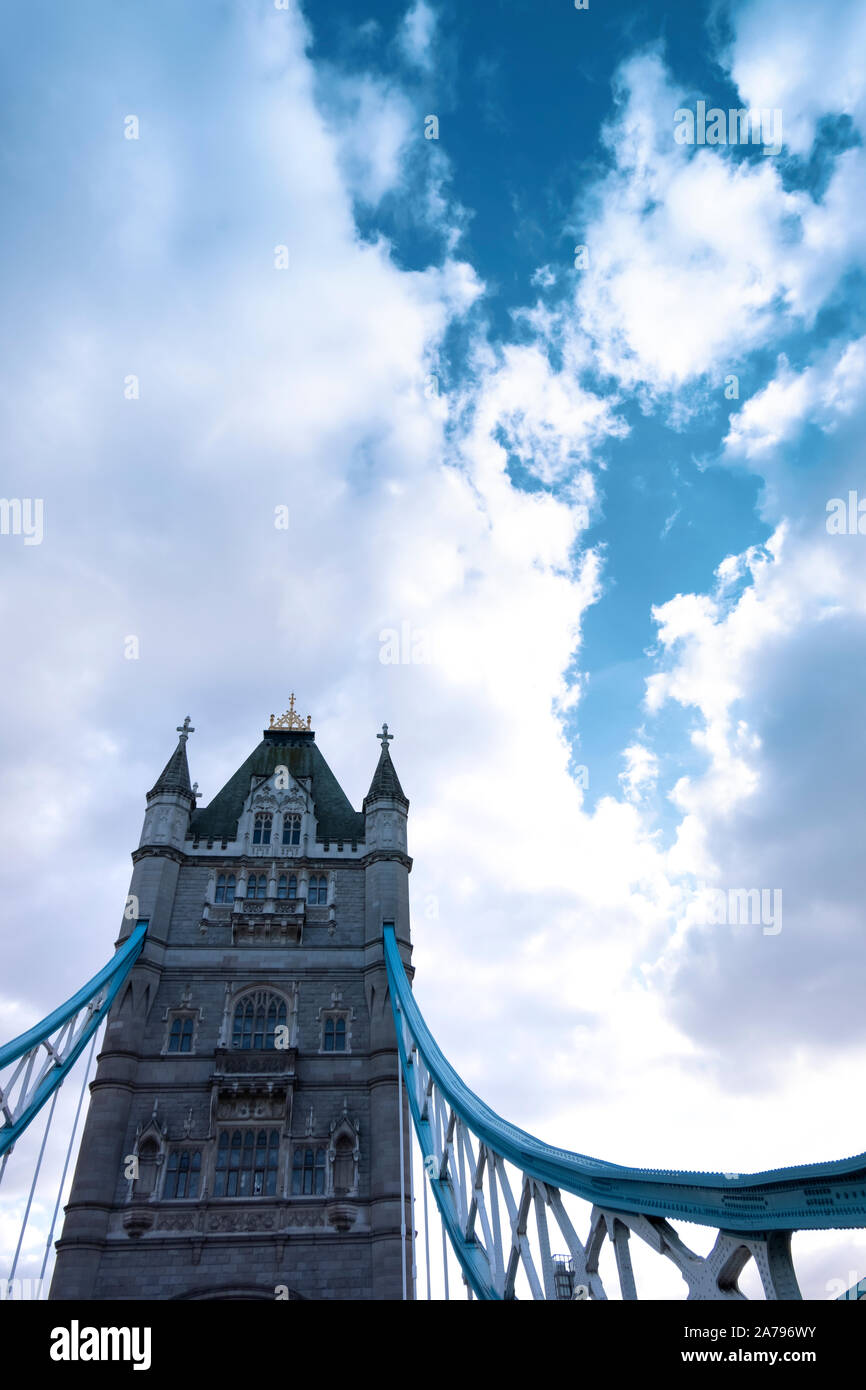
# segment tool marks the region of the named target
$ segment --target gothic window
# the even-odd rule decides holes
[[[292,1188],[293,1195],[322,1195],[325,1190],[325,1147],[295,1147],[293,1163]]]
[[[346,1052],[346,1018],[344,1014],[326,1016],[324,1023],[323,1050],[327,1052]]]
[[[257,845],[259,844],[268,845],[271,841],[272,815],[267,812],[257,812],[254,821],[253,844]]]
[[[233,1048],[244,1050],[274,1049],[276,1028],[287,1024],[287,1010],[285,1001],[259,991],[255,996],[248,996],[238,1002],[234,1011],[232,1044]]]
[[[300,841],[301,817],[299,814],[287,814],[283,816],[282,841],[283,845],[299,845]]]
[[[234,874],[220,874],[217,879],[215,898],[215,903],[230,903],[234,901],[236,881]]]
[[[201,1166],[201,1150],[182,1149],[171,1151],[168,1160],[163,1195],[164,1199],[193,1198],[199,1196],[199,1185]]]
[[[279,876],[277,893],[278,899],[289,899],[294,900],[297,896],[297,878],[294,874],[287,876],[284,874]]]
[[[336,1195],[346,1194],[354,1187],[354,1147],[352,1141],[347,1135],[343,1135],[336,1142],[333,1166],[333,1188]]]
[[[194,1019],[190,1016],[185,1017],[175,1016],[172,1022],[169,1035],[168,1052],[173,1053],[189,1053],[192,1049],[194,1029]]]
[[[308,899],[308,903],[312,905],[317,904],[325,904],[327,901],[327,879],[325,875],[312,875],[309,880]]]
[[[214,1197],[227,1197],[272,1196],[276,1194],[279,1153],[279,1130],[236,1129],[232,1131],[224,1130],[219,1137],[214,1187]]]
[[[265,874],[252,874],[248,877],[246,896],[248,900],[253,899],[263,900],[266,896],[267,878]]]

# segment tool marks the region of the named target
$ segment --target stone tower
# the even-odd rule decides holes
[[[401,1225],[397,1053],[383,954],[382,922],[394,922],[409,967],[407,803],[389,753],[387,725],[383,727],[379,760],[361,812],[354,810],[316,745],[314,731],[295,713],[293,697],[287,714],[271,722],[257,747],[207,807],[198,809],[187,762],[188,717],[179,729],[178,745],[148,797],[120,940],[143,918],[149,922],[144,951],[109,1014],[51,1288],[52,1299],[280,1298],[386,1300],[402,1298]],[[405,1221],[410,1229],[407,1167]]]

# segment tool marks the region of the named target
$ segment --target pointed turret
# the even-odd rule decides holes
[[[380,734],[381,751],[368,793],[363,802],[365,822],[365,922],[368,971],[366,985],[370,1018],[370,1045],[377,1055],[385,1056],[393,1046],[393,1025],[387,1014],[388,989],[383,950],[383,928],[385,923],[393,924],[400,946],[409,946],[409,907],[408,876],[412,861],[407,850],[407,826],[409,802],[403,791],[389,752],[391,736],[385,723]]]
[[[388,733],[387,722],[378,737],[382,742],[380,757],[367,795],[364,799],[363,808],[365,812],[369,804],[375,801],[384,800],[394,801],[408,808],[409,802],[403,791],[395,768],[391,759],[388,746],[393,736]]]
[[[186,748],[187,733],[181,731],[178,744],[154,786],[147,795],[149,798],[161,792],[183,792],[192,795]]]
[[[189,823],[190,816],[196,805],[196,793],[190,782],[186,745],[189,735],[193,731],[188,714],[177,730],[179,737],[177,746],[152,789],[146,794],[147,806],[141,840],[141,844],[170,844],[182,850]]]
[[[407,841],[406,832],[409,802],[403,791],[389,752],[389,743],[393,737],[388,731],[388,727],[385,723],[377,736],[382,745],[378,763],[368,792],[362,804],[366,830],[365,835],[368,850],[384,851],[397,857],[406,854]]]

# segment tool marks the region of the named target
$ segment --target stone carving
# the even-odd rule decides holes
[[[251,921],[236,918],[233,922],[233,944],[291,945],[300,943],[303,920],[303,914],[287,918],[268,917]],[[259,909],[264,905],[258,904]]]
[[[220,1120],[233,1119],[244,1120],[249,1119],[260,1120],[279,1119],[284,1117],[286,1113],[285,1098],[254,1098],[245,1097],[237,1100],[221,1098],[217,1108],[217,1116]]]
[[[136,1207],[127,1210],[123,1217],[123,1227],[129,1237],[133,1239],[138,1239],[154,1225],[154,1218],[152,1212]]]
[[[326,1210],[327,1222],[337,1231],[342,1233],[350,1229],[356,1220],[357,1210],[355,1204],[344,1200],[337,1199],[328,1203]]]
[[[157,1224],[159,1229],[180,1231],[196,1229],[196,1219],[193,1213],[170,1213],[162,1216]]]
[[[208,1221],[208,1230],[229,1232],[242,1231],[267,1231],[275,1228],[276,1219],[274,1211],[256,1212],[246,1211],[211,1214]]]

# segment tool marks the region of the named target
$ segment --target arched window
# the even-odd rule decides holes
[[[267,812],[257,812],[254,821],[253,844],[259,844],[268,845],[271,841],[272,815]]]
[[[354,1150],[352,1142],[347,1135],[342,1135],[336,1143],[333,1170],[333,1184],[335,1194],[345,1194],[354,1187]]]
[[[317,904],[325,904],[327,901],[327,879],[325,875],[312,875],[309,880],[308,899],[308,903],[312,905]]]
[[[149,1197],[154,1189],[157,1171],[158,1147],[155,1139],[149,1138],[144,1141],[139,1149],[138,1156],[139,1166],[138,1171],[139,1175],[135,1187],[135,1193],[137,1197]]]
[[[189,1197],[193,1198],[198,1196],[199,1181],[201,1166],[201,1150],[174,1150],[169,1156],[163,1198],[170,1199]]]
[[[278,882],[277,895],[279,899],[289,899],[294,900],[297,896],[297,877],[293,874],[287,877],[285,874],[279,876]]]
[[[250,874],[247,883],[247,887],[246,896],[248,900],[255,899],[262,900],[266,897],[267,881],[267,876],[264,874]]]
[[[276,1194],[279,1153],[279,1130],[239,1130],[221,1132],[218,1146],[214,1188],[214,1197],[272,1196]]]
[[[287,878],[284,874],[279,876],[277,888],[277,895],[278,899],[286,899],[287,895]]]
[[[289,875],[288,892],[288,896],[291,901],[297,898],[297,878],[295,874]]]
[[[298,845],[300,841],[301,817],[297,814],[288,814],[283,816],[282,841],[283,845]]]
[[[293,1195],[322,1195],[325,1190],[325,1151],[324,1147],[312,1148],[295,1147],[293,1162],[292,1189]]]
[[[346,1021],[345,1016],[332,1016],[325,1018],[324,1031],[324,1051],[329,1052],[338,1051],[343,1053],[346,1049]]]
[[[192,1017],[175,1017],[172,1021],[169,1038],[168,1052],[174,1052],[189,1053],[192,1049],[192,1044],[194,1028],[194,1021]]]
[[[276,996],[260,991],[253,995],[249,995],[239,1001],[234,1011],[232,1042],[233,1048],[243,1050],[272,1050],[276,1047],[275,1035],[278,1027],[287,1025],[287,1010],[285,1001]]]
[[[217,879],[215,895],[215,903],[230,903],[234,901],[236,883],[234,874],[220,874]]]

